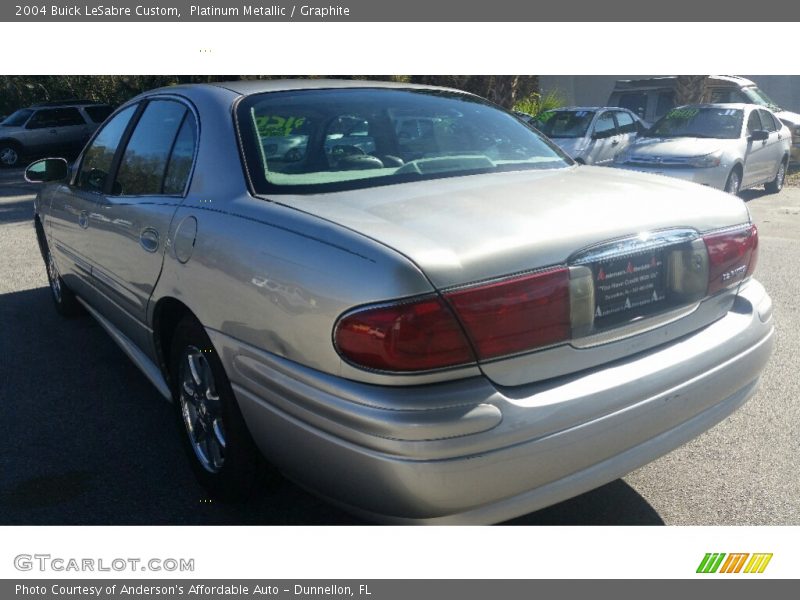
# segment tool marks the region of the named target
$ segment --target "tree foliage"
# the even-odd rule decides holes
[[[201,83],[249,79],[272,79],[280,77],[257,75],[158,75],[57,75],[53,76],[0,76],[0,115],[7,115],[19,108],[40,102],[80,99],[104,102],[117,105],[144,91],[160,87],[189,83]],[[484,97],[506,108],[512,108],[516,102],[538,91],[538,77],[531,75],[378,75],[332,76],[338,78],[364,80],[383,80],[418,83],[451,87],[471,92]],[[296,76],[317,78],[321,76]]]

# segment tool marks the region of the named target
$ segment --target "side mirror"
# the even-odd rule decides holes
[[[610,137],[614,134],[613,130],[600,131],[602,132],[594,131],[591,137],[595,140],[606,139]]]
[[[769,139],[769,132],[765,130],[753,130],[748,138],[752,141],[763,141]]]
[[[66,180],[69,173],[69,169],[67,161],[62,158],[47,158],[36,161],[29,165],[25,171],[24,176],[25,180],[32,183],[51,182]]]

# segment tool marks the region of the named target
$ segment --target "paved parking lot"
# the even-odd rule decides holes
[[[31,223],[34,186],[23,183],[20,170],[0,170],[0,524],[351,524],[359,522],[279,477],[245,505],[223,505],[209,502],[193,478],[179,445],[171,408],[92,319],[62,320],[53,310]],[[794,187],[776,196],[746,191],[746,199],[760,229],[761,249],[757,275],[773,296],[778,333],[776,353],[766,371],[758,394],[734,415],[694,441],[630,475],[590,493],[513,521],[517,524],[563,524],[800,525],[800,377],[798,370],[800,351],[800,188]]]

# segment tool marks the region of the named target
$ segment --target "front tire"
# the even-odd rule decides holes
[[[733,195],[738,195],[740,190],[741,182],[741,176],[738,169],[733,169],[730,173],[727,179],[725,186],[725,191]]]
[[[774,194],[778,193],[782,190],[785,180],[788,160],[783,160],[780,164],[774,180],[765,184],[765,189],[767,193]]]
[[[21,148],[17,144],[9,142],[0,142],[0,167],[10,168],[18,166],[21,162],[22,155],[21,154]]]
[[[262,460],[248,430],[221,362],[206,332],[197,319],[190,315],[183,318],[176,328],[171,347],[170,370],[178,424],[183,445],[197,479],[214,498],[230,501],[246,500],[263,471]]]

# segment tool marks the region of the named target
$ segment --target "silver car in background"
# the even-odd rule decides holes
[[[565,107],[542,112],[531,123],[578,163],[590,165],[609,165],[616,155],[636,139],[638,134],[646,129],[640,118],[626,109],[603,107]]]
[[[683,444],[731,414],[753,394],[773,346],[772,301],[753,275],[758,249],[758,233],[741,199],[676,180],[611,169],[577,166],[518,118],[473,95],[447,89],[373,82],[272,80],[171,87],[146,93],[121,106],[95,135],[71,169],[61,158],[40,160],[25,171],[28,180],[49,182],[36,196],[34,222],[56,309],[66,317],[89,311],[170,402],[197,479],[216,497],[242,497],[259,479],[261,455],[289,477],[356,514],[381,521],[415,523],[492,523],[525,514],[607,483]],[[290,156],[266,153],[266,145],[303,134],[308,139]],[[79,338],[63,351],[86,345]],[[135,405],[125,418],[137,419]]]
[[[614,160],[615,166],[627,169],[676,177],[736,194],[741,190],[761,185],[771,194],[782,190],[790,157],[792,138],[791,131],[769,110],[761,106],[746,104],[700,104],[683,106],[671,110]]]

